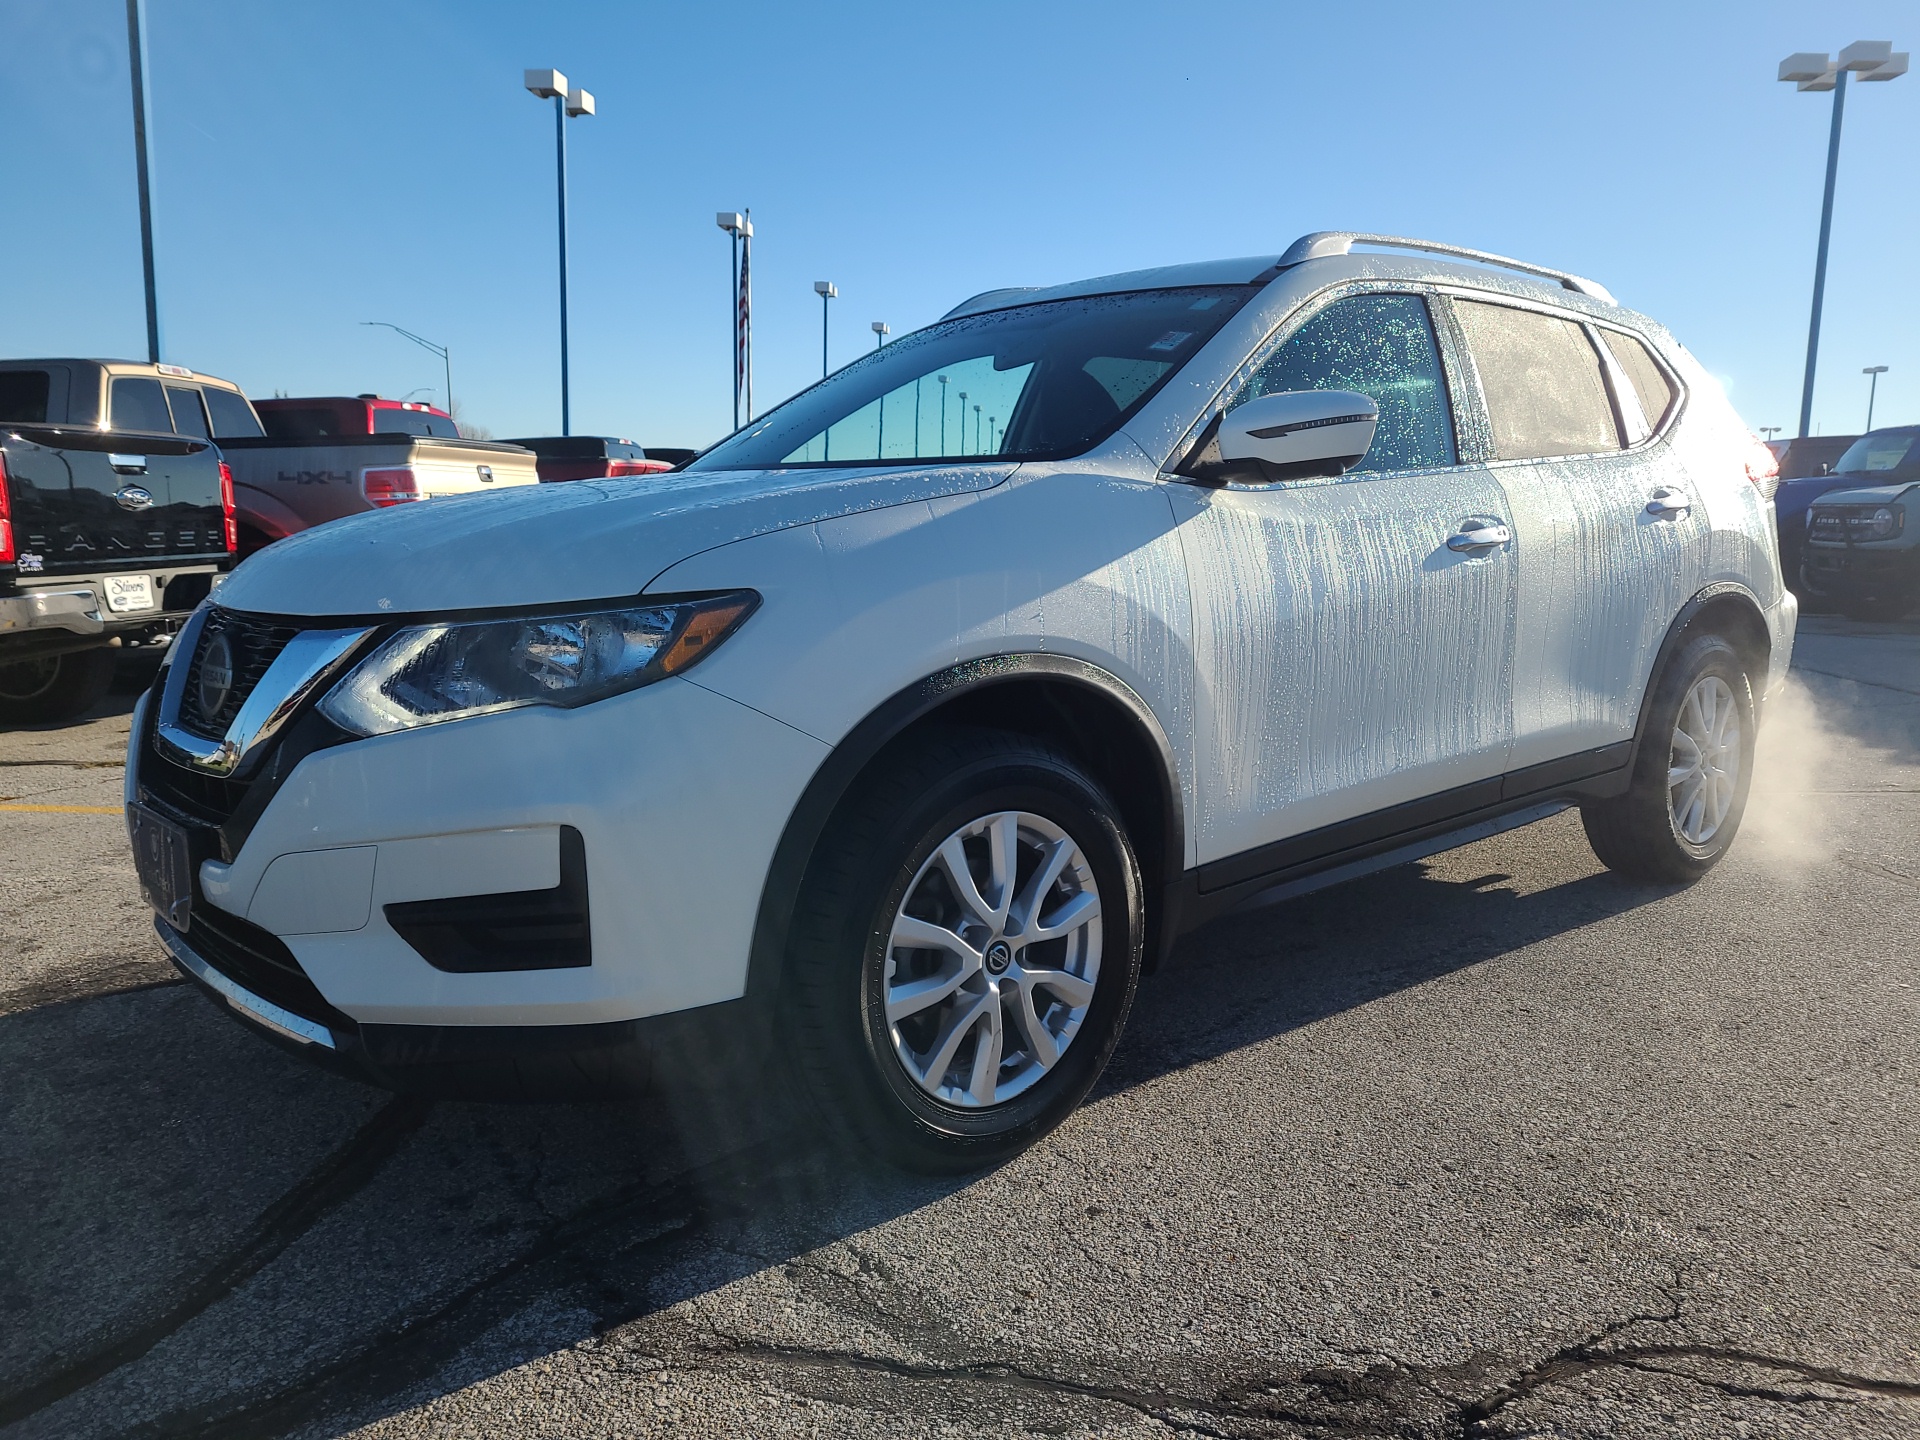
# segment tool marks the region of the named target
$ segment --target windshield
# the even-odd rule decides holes
[[[1061,459],[1082,453],[1108,436],[1194,354],[1255,291],[1253,286],[1209,286],[1097,296],[1032,304],[941,322],[886,345],[803,392],[696,460],[690,469],[707,470],[969,459],[991,456],[1021,459]]]
[[[1915,453],[1916,442],[1920,440],[1920,435],[1910,431],[1871,434],[1864,436],[1847,449],[1835,466],[1835,473],[1888,472],[1899,470],[1920,471],[1920,454]]]

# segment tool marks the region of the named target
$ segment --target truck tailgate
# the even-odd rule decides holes
[[[426,498],[537,483],[536,456],[521,447],[468,440],[374,435],[291,439],[268,437],[221,441],[234,476],[241,519],[273,537],[369,510],[364,481],[369,470],[411,470],[417,492]]]
[[[225,560],[227,555],[219,470],[220,452],[206,440],[82,427],[9,425],[3,448],[18,553],[17,570],[21,576],[75,574],[185,560]]]

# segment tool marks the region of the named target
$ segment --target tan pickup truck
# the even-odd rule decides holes
[[[368,396],[260,400],[254,404],[267,434],[258,438],[222,438],[219,443],[233,474],[241,556],[297,531],[367,510],[442,497],[538,483],[535,454],[521,446],[460,438],[450,416],[432,407]]]

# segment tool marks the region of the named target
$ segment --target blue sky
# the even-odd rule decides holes
[[[1920,50],[1920,12],[1909,2],[1288,5],[1260,3],[698,4],[149,0],[157,239],[167,358],[235,379],[253,394],[440,391],[439,361],[360,320],[390,320],[453,347],[454,388],[469,416],[502,436],[558,429],[552,114],[520,88],[522,68],[556,66],[597,94],[601,113],[571,124],[574,430],[704,445],[730,422],[728,247],[713,212],[752,206],[755,222],[757,386],[761,407],[818,377],[820,306],[811,281],[832,278],[834,363],[870,346],[876,318],[903,334],[976,291],[1214,256],[1272,253],[1312,228],[1357,228],[1444,238],[1586,272],[1669,325],[1722,381],[1751,425],[1795,424],[1830,102],[1772,79],[1784,54],[1873,38]],[[0,27],[0,355],[140,354],[144,349],[122,0],[6,0]],[[1828,433],[1862,425],[1868,364],[1884,364],[1878,420],[1920,421],[1919,76],[1890,84],[1850,86],[1815,422]]]

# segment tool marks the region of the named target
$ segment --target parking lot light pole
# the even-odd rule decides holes
[[[570,435],[570,406],[567,260],[567,180],[565,126],[566,118],[595,114],[595,98],[582,88],[570,88],[566,75],[550,69],[524,71],[524,87],[537,97],[553,99],[556,127],[560,327],[561,408],[561,434]]]
[[[405,338],[436,355],[443,360],[447,402],[446,408],[449,415],[453,415],[453,398],[451,392],[450,367],[450,349],[430,341],[391,322],[360,322],[364,325],[389,328]]]
[[[1812,302],[1799,431],[1802,438],[1809,435],[1832,216],[1847,77],[1849,73],[1858,73],[1863,81],[1889,81],[1907,72],[1908,53],[1893,53],[1890,41],[1857,41],[1840,51],[1836,61],[1823,52],[1797,52],[1779,63],[1778,80],[1795,83],[1802,92],[1834,92]]]
[[[1867,415],[1866,429],[1869,433],[1873,427],[1873,416],[1877,387],[1877,380],[1879,375],[1887,372],[1889,367],[1885,365],[1878,365],[1864,368],[1862,372],[1870,377],[1870,394]]]
[[[813,289],[821,297],[823,306],[822,351],[822,374],[824,379],[828,373],[828,320],[829,304],[832,299],[837,297],[837,289],[831,281],[819,280],[814,282]]]
[[[884,345],[890,332],[888,325],[882,321],[875,321],[871,323],[871,328],[876,338],[876,350]]]
[[[148,353],[149,364],[161,361],[161,344],[154,255],[148,142],[150,111],[146,83],[147,62],[145,0],[126,0],[139,218],[140,223]]]

